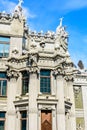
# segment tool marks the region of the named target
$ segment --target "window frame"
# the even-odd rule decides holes
[[[27,95],[25,94],[29,92],[29,75],[27,71],[23,71],[22,74],[22,95]],[[24,85],[27,83],[27,86]],[[24,76],[23,74],[24,72]],[[25,75],[26,73],[26,77]],[[24,89],[24,87],[25,87],[25,88]],[[26,92],[26,90],[27,90],[27,91]]]
[[[27,128],[27,111],[25,110],[21,111],[20,112],[20,116],[21,114],[20,118],[20,122],[21,128],[20,126],[21,130],[22,130],[22,121],[26,121],[26,130]],[[23,118],[22,115],[23,112],[26,112],[26,117]]]
[[[6,114],[6,112],[2,111],[0,111],[0,113],[4,113],[5,115],[5,116],[4,117],[0,117],[0,121],[4,121],[4,130],[5,130],[5,126],[6,116],[5,118]]]
[[[0,45],[2,45],[2,50],[0,52],[0,58],[5,58],[9,57],[10,45],[10,37],[8,36],[0,36]],[[6,48],[8,44],[7,54],[6,52]],[[4,39],[5,39],[5,40],[4,41]],[[6,41],[6,39],[7,39],[7,40]]]
[[[0,97],[7,97],[7,79],[6,77],[2,77],[2,79],[0,76],[0,81],[2,81],[1,85],[2,84],[0,87]],[[6,91],[5,95],[3,95],[3,91],[2,93],[3,89],[4,86],[3,85],[3,81],[6,81],[6,89],[5,91]],[[1,73],[6,74],[5,72],[0,72],[1,75]]]
[[[40,70],[40,91],[42,94],[51,94],[51,70],[50,69],[42,69]],[[50,82],[49,81],[47,81],[47,86],[45,86],[44,88],[42,86],[43,90],[44,90],[45,87],[45,89],[48,90],[44,92],[44,91],[41,91],[41,78],[46,78],[46,81],[48,79],[50,80]],[[46,72],[49,71],[50,75],[49,76],[45,75],[43,76],[43,75],[41,75],[41,71],[44,71],[44,72],[46,71]],[[43,83],[43,84],[46,84],[46,82]],[[46,88],[46,87],[49,86],[49,88]],[[50,84],[49,83],[50,83]],[[50,85],[50,86],[49,85]]]

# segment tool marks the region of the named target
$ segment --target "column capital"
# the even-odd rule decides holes
[[[17,79],[19,76],[19,72],[18,72],[14,70],[7,70],[7,76],[9,79],[13,78]]]
[[[63,77],[65,73],[62,67],[59,66],[59,67],[53,70],[53,73],[52,73],[55,78],[58,76],[62,75]]]
[[[73,82],[74,78],[73,74],[69,74],[71,75],[65,75],[64,78],[66,81],[70,81]]]

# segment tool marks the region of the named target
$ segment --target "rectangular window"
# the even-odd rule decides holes
[[[0,112],[0,130],[5,130],[5,112]]]
[[[50,93],[51,91],[51,86],[50,82],[51,82],[50,70],[41,70],[40,73],[40,92],[45,93]]]
[[[0,57],[8,57],[9,55],[9,51],[10,43],[10,39],[11,38],[7,37],[0,36]]]
[[[29,73],[27,71],[23,71],[22,74],[22,93],[23,95],[27,93],[28,93],[29,80]]]
[[[27,117],[27,111],[22,111],[21,114],[21,130],[26,130]]]
[[[7,94],[7,78],[6,73],[2,72],[0,72],[0,96],[6,96]]]

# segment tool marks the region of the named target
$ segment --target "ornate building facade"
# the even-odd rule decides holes
[[[87,74],[85,70],[80,70],[75,67],[70,57],[68,50],[68,34],[64,26],[62,26],[62,19],[60,19],[60,23],[55,32],[55,33],[49,31],[44,34],[40,33],[30,32],[26,25],[26,22],[22,12],[21,2],[16,6],[12,15],[4,13],[0,13],[0,130],[59,130],[87,130],[87,100],[86,102],[87,96],[86,92],[87,90]]]

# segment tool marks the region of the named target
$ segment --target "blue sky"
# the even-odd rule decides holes
[[[87,31],[87,0],[50,0],[24,0],[24,3],[22,4],[24,11],[25,15],[26,15],[29,27],[31,30],[35,30],[38,32],[42,30],[45,32],[49,30],[54,31],[55,31],[57,27],[59,24],[59,19],[60,17],[64,17],[63,21],[63,25],[67,27],[67,31],[69,34],[69,51],[71,58],[77,66],[78,61],[81,60],[83,61],[85,68],[87,68]],[[0,0],[0,12],[4,11],[8,12],[12,12],[14,9],[14,7],[18,4],[18,0]]]

